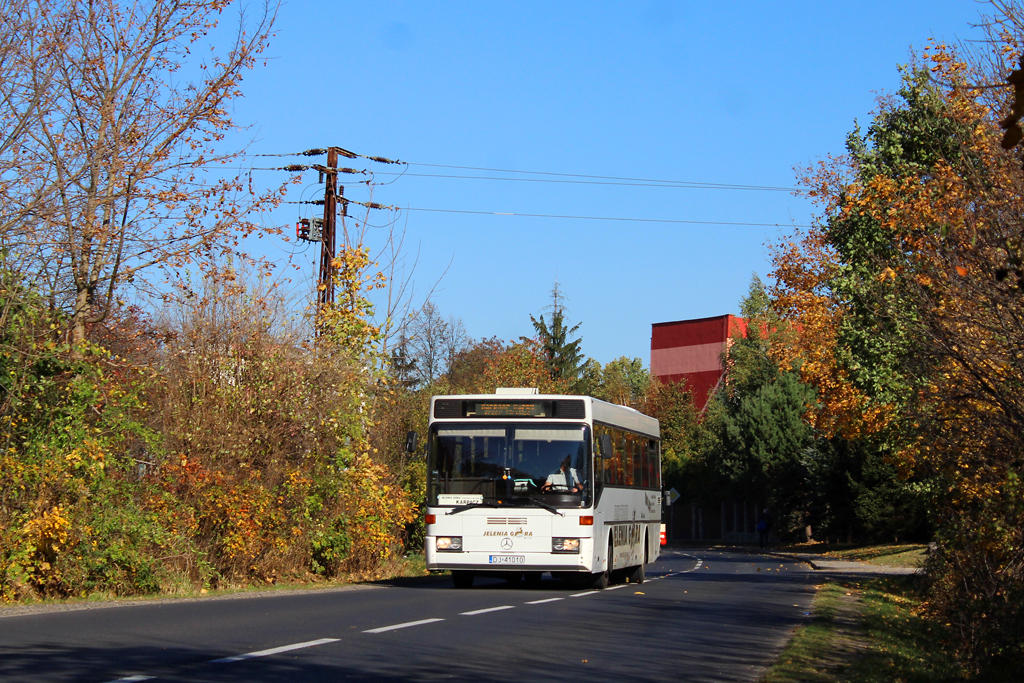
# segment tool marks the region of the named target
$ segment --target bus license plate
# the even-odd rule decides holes
[[[525,564],[525,555],[490,555],[489,560],[490,564]]]

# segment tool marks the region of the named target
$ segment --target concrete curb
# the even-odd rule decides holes
[[[799,561],[809,565],[813,570],[821,570],[822,568],[812,560],[809,556],[805,556],[797,554],[793,554],[782,552],[761,552],[760,554],[767,555],[773,557],[777,557],[781,559],[787,559]]]
[[[790,553],[779,551],[774,551],[746,546],[737,546],[711,545],[708,549],[742,553],[744,554],[774,557],[782,559],[795,560],[808,564],[811,568],[817,570],[821,568],[810,558],[815,556],[805,555],[794,553]]]

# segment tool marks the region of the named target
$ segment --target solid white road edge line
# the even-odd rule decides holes
[[[340,639],[330,638],[317,639],[317,640],[302,642],[254,652],[213,660],[209,663],[229,663],[254,658],[272,655],[294,650],[307,648],[338,641]]]
[[[465,616],[469,616],[481,614],[491,612],[515,608],[511,605],[507,605],[505,606],[501,606],[482,609],[460,613],[460,615]]]
[[[443,621],[445,619],[439,618],[429,618],[431,619],[426,619],[377,628],[363,631],[363,633],[380,633],[431,623]]]
[[[565,598],[557,597],[549,598],[526,602],[525,604],[529,604],[533,605],[546,603],[563,600]]]

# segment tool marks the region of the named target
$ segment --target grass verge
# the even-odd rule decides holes
[[[935,683],[959,680],[962,673],[943,644],[945,634],[943,628],[925,614],[920,595],[920,577],[884,576],[863,584],[859,582],[829,582],[820,586],[813,602],[811,621],[798,628],[791,641],[762,678],[763,683],[794,683],[798,681],[820,683]]]
[[[879,545],[838,548],[826,551],[826,555],[840,559],[861,561],[886,566],[919,568],[923,566],[927,552],[927,546],[920,544],[891,544],[889,545]]]
[[[347,574],[330,579],[310,581],[283,581],[272,584],[256,584],[233,586],[210,590],[189,586],[143,595],[121,596],[104,592],[97,592],[81,597],[34,599],[8,603],[0,603],[0,617],[7,610],[17,612],[26,607],[38,607],[100,602],[137,602],[170,599],[212,598],[247,593],[263,593],[314,590],[405,577],[427,576],[424,554],[411,553],[401,557],[390,560],[371,574]]]

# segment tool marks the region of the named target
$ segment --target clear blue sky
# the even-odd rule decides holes
[[[418,255],[415,286],[421,296],[443,275],[433,299],[443,314],[461,317],[472,338],[532,335],[529,315],[542,313],[556,278],[567,297],[569,318],[582,323],[583,351],[603,363],[623,355],[648,361],[651,323],[736,312],[754,272],[767,279],[770,267],[766,245],[812,218],[813,206],[788,192],[480,180],[411,175],[474,175],[568,180],[572,178],[439,168],[425,164],[756,186],[794,187],[794,168],[840,152],[855,119],[867,122],[877,94],[898,88],[898,67],[931,38],[948,41],[979,37],[971,25],[988,6],[965,0],[822,2],[408,2],[293,2],[282,6],[268,65],[247,76],[235,113],[237,123],[252,125],[252,153],[281,153],[331,145],[411,162],[406,176],[374,190],[374,201],[410,208],[752,224],[730,225],[566,219],[411,211],[401,214],[410,260]],[[294,255],[307,277],[293,282],[296,294],[312,288],[313,249]],[[267,220],[290,224],[310,207],[286,206]],[[312,198],[320,193],[312,172],[290,199]],[[267,255],[283,263],[296,245],[264,243]],[[360,161],[345,162],[385,173],[396,169]],[[348,196],[366,198],[351,187]]]

